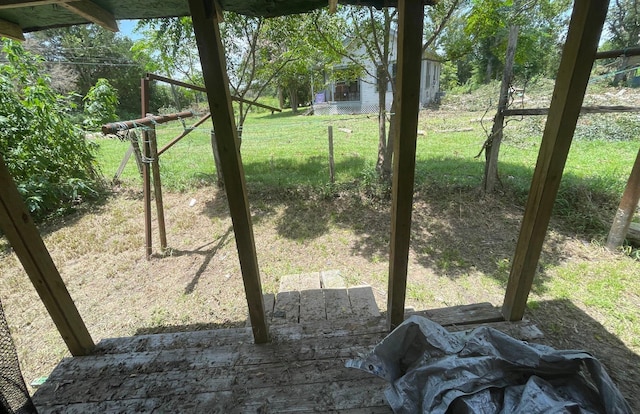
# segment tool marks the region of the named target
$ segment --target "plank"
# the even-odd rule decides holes
[[[147,136],[149,140],[149,148],[151,160],[151,167],[153,180],[154,194],[156,205],[156,209],[158,225],[158,229],[161,248],[162,251],[166,250],[167,246],[167,242],[165,220],[163,199],[159,161],[155,126],[153,126],[148,132]]]
[[[421,65],[423,21],[424,9],[422,2],[399,0],[398,5],[398,49],[397,98],[397,129],[394,144],[391,221],[390,257],[387,312],[389,329],[393,329],[404,320],[404,312],[412,211],[419,104],[419,90]]]
[[[298,323],[300,312],[300,292],[296,291],[284,291],[277,294],[274,307],[273,318],[272,320],[274,324]]]
[[[79,312],[74,303],[52,259],[6,166],[3,158],[0,153],[0,221],[0,228],[11,245],[68,348],[72,355],[87,355],[94,346],[94,343]]]
[[[324,289],[324,296],[326,311],[326,316],[328,320],[337,320],[345,318],[353,318],[353,313],[347,289]]]
[[[300,310],[299,323],[307,323],[319,320],[327,320],[327,314],[325,306],[325,301],[324,294],[322,289],[309,289],[300,291]]]
[[[12,22],[6,20],[0,19],[0,36],[3,36],[12,39],[12,40],[23,41],[25,40],[24,34],[22,28],[18,25]]]
[[[215,14],[200,0],[189,0],[189,7],[192,18],[206,90],[216,92],[207,94],[208,102],[211,109],[216,139],[229,207],[232,218],[237,247],[255,343],[265,343],[269,341],[269,336],[265,313],[251,217],[248,200],[244,170],[237,142],[238,138],[226,70],[226,61],[218,24]]]
[[[104,28],[113,32],[118,32],[119,30],[116,20],[113,14],[92,1],[88,0],[76,0],[72,1],[64,1],[57,4],[86,19],[90,22],[94,23]]]
[[[491,322],[478,324],[464,325],[451,325],[446,327],[446,329],[452,332],[471,330],[483,326],[490,327],[500,331],[516,339],[527,341],[535,340],[543,338],[544,335],[537,326],[529,321],[522,320],[516,321]]]
[[[476,304],[464,305],[413,312],[413,314],[423,316],[445,327],[452,325],[465,325],[478,324],[490,322],[496,322],[505,321],[500,309],[491,304],[486,302]]]
[[[371,288],[370,286],[359,286],[355,287],[348,288],[348,293],[352,311],[355,319],[361,319],[376,318],[380,317],[380,312]]]
[[[608,1],[586,0],[575,3],[562,56],[555,87],[543,136],[512,264],[503,306],[503,314],[507,320],[519,320],[523,316],[537,266],[564,168],[597,49],[608,6]]]
[[[113,338],[104,339],[99,342],[92,353],[92,355],[101,355],[140,352],[146,352],[175,349],[202,347],[218,347],[224,345],[228,345],[251,341],[251,330],[246,328],[229,328],[223,329],[170,333],[139,335],[131,337]]]
[[[300,280],[299,282],[300,274],[292,274],[290,275],[285,275],[281,277],[280,283],[279,292],[295,291],[299,290]]]
[[[347,287],[344,279],[341,275],[339,270],[331,270],[327,271],[322,271],[320,279],[321,287],[325,289],[343,289]]]
[[[303,291],[301,290],[314,289],[321,289],[321,284],[320,280],[321,276],[319,272],[314,272],[312,273],[307,273],[299,275],[299,285],[298,290]]]

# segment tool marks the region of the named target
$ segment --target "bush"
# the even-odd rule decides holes
[[[40,64],[39,58],[25,51],[19,43],[3,40],[2,49],[9,63],[0,67],[0,151],[32,215],[37,219],[55,212],[62,212],[83,200],[97,196],[102,183],[95,161],[93,149],[84,138],[81,130],[72,123],[69,112],[72,107],[70,98],[57,95],[52,89],[48,78],[39,74]]]
[[[84,103],[84,111],[85,117],[84,124],[87,129],[99,129],[102,124],[117,121],[118,117],[116,111],[119,103],[117,90],[111,85],[107,79],[99,78],[95,85],[91,87],[83,99]]]

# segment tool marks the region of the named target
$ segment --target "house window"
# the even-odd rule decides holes
[[[338,81],[335,83],[334,96],[334,101],[360,101],[360,83],[358,79],[353,81]]]

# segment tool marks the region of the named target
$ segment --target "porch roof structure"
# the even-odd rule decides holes
[[[326,0],[178,0],[162,1],[128,0],[0,0],[0,34],[19,39],[27,31],[92,22],[117,31],[116,20],[191,15],[200,56],[206,90],[213,91],[208,96],[239,256],[254,342],[267,344],[270,338],[260,279],[245,179],[229,91],[224,52],[218,23],[223,9],[252,15],[271,16],[303,12],[327,5]],[[505,320],[513,321],[522,319],[549,222],[608,8],[608,0],[580,0],[575,2],[549,113],[515,252],[502,311]],[[343,3],[398,7],[397,138],[394,143],[392,202],[387,314],[387,329],[393,329],[405,319],[405,302],[414,184],[419,96],[420,67],[422,43],[424,6],[432,1],[399,0],[395,3],[379,0],[348,1]],[[93,342],[23,203],[0,157],[0,225],[19,257],[71,352],[75,356],[91,354]],[[330,8],[337,0],[329,0]]]

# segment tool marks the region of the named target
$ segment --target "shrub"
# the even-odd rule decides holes
[[[72,123],[70,117],[71,99],[56,94],[52,89],[48,77],[39,74],[40,62],[38,57],[25,51],[19,43],[4,39],[1,48],[9,63],[0,67],[0,151],[32,215],[36,218],[65,210],[83,200],[97,195],[102,183],[95,161],[93,149],[84,138],[81,130]]]
[[[116,112],[119,103],[117,90],[111,85],[107,79],[99,78],[95,85],[91,87],[83,99],[84,103],[84,109],[85,119],[83,123],[87,129],[97,129],[103,124],[116,121],[118,118]]]

